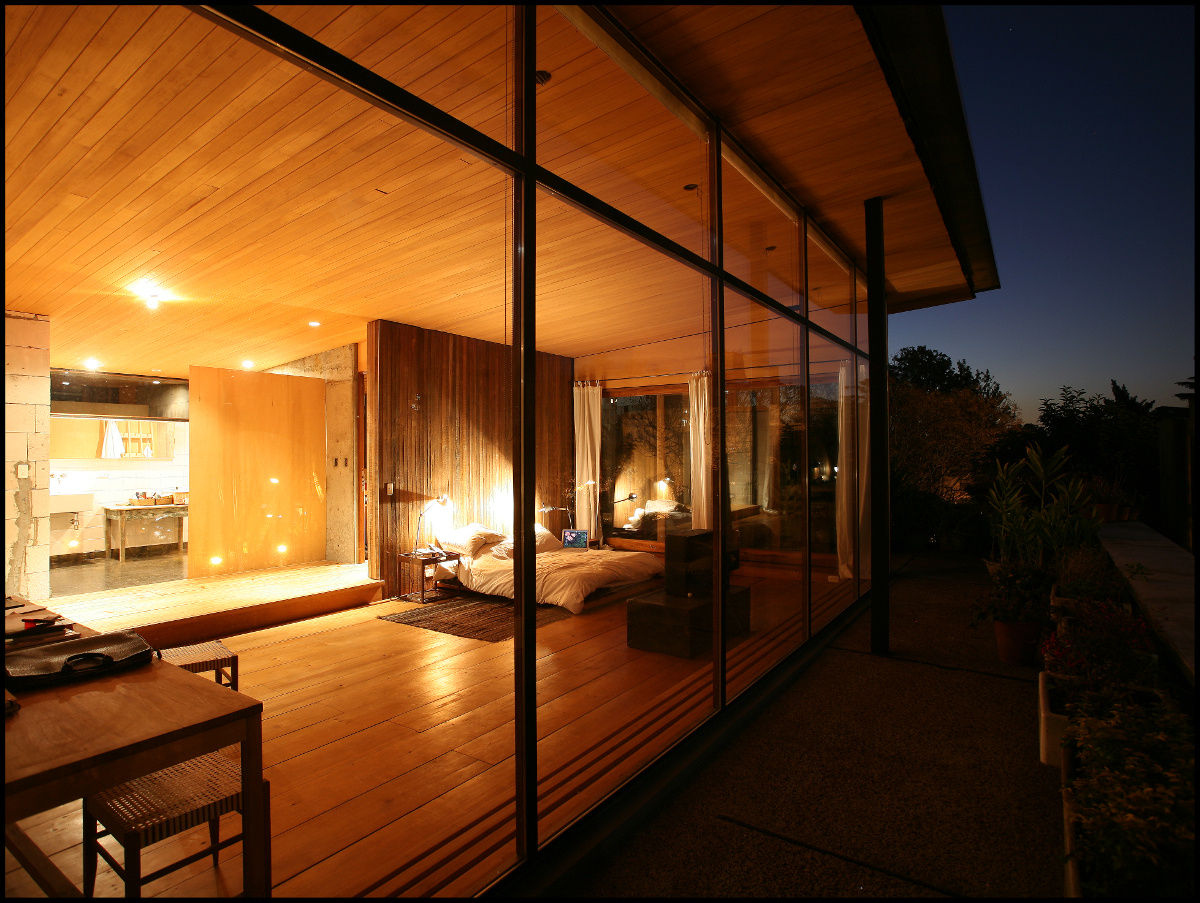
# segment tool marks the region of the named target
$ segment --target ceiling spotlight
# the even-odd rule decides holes
[[[322,324],[318,321],[314,320],[313,321],[309,321],[308,325],[311,327],[318,327]]]
[[[535,70],[535,80],[539,86],[545,85],[551,78],[551,73],[545,70]]]
[[[84,361],[84,366],[88,369],[93,371],[98,370],[100,366],[100,362],[93,357],[90,357]]]
[[[248,370],[254,368],[254,362],[250,360],[243,360],[241,363],[242,368]]]
[[[143,300],[148,309],[154,310],[158,308],[160,301],[169,300],[173,297],[170,292],[165,289],[148,277],[143,277],[128,285],[127,289]]]
[[[159,385],[160,384],[160,380],[154,380],[151,382],[155,385]]]

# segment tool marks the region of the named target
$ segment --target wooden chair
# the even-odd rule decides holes
[[[238,656],[218,639],[208,642],[186,646],[168,648],[161,650],[163,659],[193,673],[214,671],[216,683],[231,687],[234,691],[238,691]]]
[[[140,898],[142,886],[211,854],[216,869],[220,850],[242,839],[241,831],[223,840],[219,840],[219,818],[229,812],[242,810],[239,748],[234,746],[180,763],[142,777],[137,778],[83,799],[83,882],[85,896],[94,896],[98,855],[102,856],[124,882],[126,898]],[[141,875],[141,851],[147,846],[207,822],[209,829],[209,846],[146,875]],[[103,836],[112,836],[124,850],[124,866],[98,842]],[[269,801],[269,785],[264,783],[264,791]]]

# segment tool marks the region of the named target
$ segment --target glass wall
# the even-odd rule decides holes
[[[804,331],[800,325],[733,291],[725,290],[725,448],[728,482],[731,547],[736,560],[727,593],[727,696],[738,693],[808,638],[808,573],[805,458],[807,410]]]
[[[843,255],[817,230],[810,224],[807,232],[808,298],[808,310],[811,321],[849,343],[853,343],[855,330],[852,268]]]
[[[809,333],[809,362],[810,396],[808,459],[810,487],[810,524],[812,631],[818,631],[857,598],[856,589],[860,511],[859,485],[856,476],[856,438],[859,415],[856,399],[855,358],[850,352],[814,333]]]
[[[722,159],[722,195],[724,254],[723,261],[725,270],[781,303],[803,315],[803,270],[798,228],[795,216],[785,213],[736,167],[727,159]]]
[[[539,351],[572,362],[571,411],[558,444],[538,443],[539,463],[573,447],[573,496],[562,513],[542,509],[536,564],[537,617],[552,620],[537,628],[537,681],[539,840],[544,843],[713,713],[712,514],[711,471],[710,291],[708,278],[547,194],[538,194],[536,319]],[[567,540],[571,529],[588,532],[574,551]],[[538,417],[545,414],[550,401],[543,395]]]

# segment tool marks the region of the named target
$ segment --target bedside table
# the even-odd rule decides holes
[[[425,603],[441,601],[452,596],[454,594],[436,590],[426,593],[426,568],[431,565],[458,561],[461,556],[457,553],[435,550],[414,550],[398,553],[401,565],[401,581],[403,585],[405,573],[404,569],[412,564],[418,568],[419,592],[411,592],[400,595],[402,600]]]

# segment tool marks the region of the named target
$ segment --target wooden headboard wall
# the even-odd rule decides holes
[[[444,493],[451,497],[455,526],[478,521],[506,533],[513,531],[511,353],[510,346],[378,319],[369,323],[367,343],[367,503],[368,559],[370,576],[384,580],[385,597],[415,590],[415,568],[401,568],[397,552],[413,548],[418,516],[425,504]],[[540,352],[537,358],[537,505],[565,505],[564,494],[574,483],[573,360]]]

